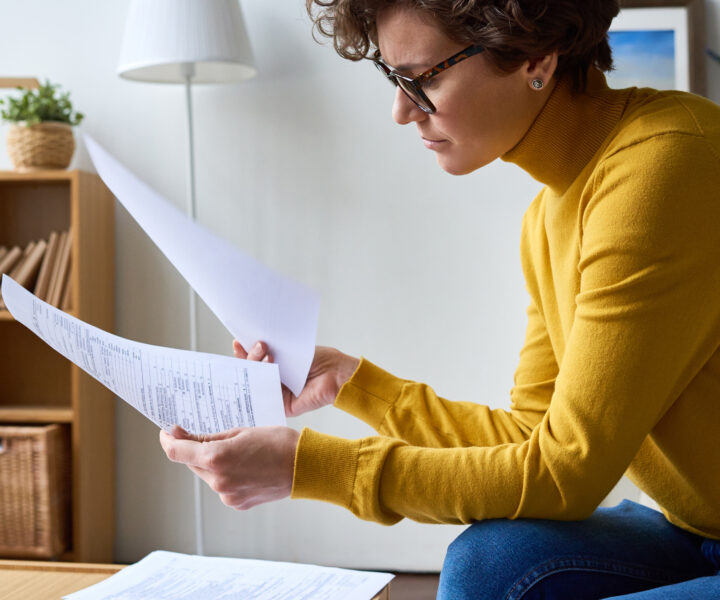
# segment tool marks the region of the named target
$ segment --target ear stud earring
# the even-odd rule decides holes
[[[534,89],[539,90],[543,88],[544,87],[544,83],[542,79],[537,78],[532,80],[531,84]]]

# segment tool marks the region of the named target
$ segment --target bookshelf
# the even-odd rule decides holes
[[[0,424],[60,424],[69,429],[71,460],[71,547],[60,559],[84,562],[112,563],[115,513],[114,398],[109,391],[53,350],[13,318],[6,310],[1,310],[0,318]],[[96,175],[76,170],[64,171],[0,172],[0,246],[25,248],[32,240],[47,240],[52,231],[72,230],[69,276],[69,313],[107,331],[114,327],[114,198]]]

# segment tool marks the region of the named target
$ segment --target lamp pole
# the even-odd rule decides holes
[[[197,220],[192,99],[192,84],[240,82],[254,76],[256,72],[249,41],[238,0],[131,0],[118,65],[118,74],[124,78],[137,81],[185,84],[188,144],[187,193],[187,213],[193,220]],[[202,502],[202,487],[199,478],[194,477],[194,516],[197,554],[204,555],[204,532]],[[189,309],[189,345],[192,352],[198,349],[197,294],[189,287],[188,305]]]
[[[194,222],[197,218],[197,209],[195,179],[194,141],[192,101],[192,79],[195,73],[194,64],[185,62],[181,66],[185,84],[188,144],[187,193],[187,213]],[[195,537],[195,554],[204,556],[204,529],[202,489],[200,478],[193,474]],[[189,344],[191,352],[196,352],[198,348],[197,295],[192,287],[188,285],[189,335]]]

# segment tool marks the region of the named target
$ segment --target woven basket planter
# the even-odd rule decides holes
[[[44,169],[63,169],[68,167],[74,153],[75,143],[72,128],[69,124],[49,121],[28,126],[21,123],[11,125],[7,135],[7,150],[16,170],[25,171]]]

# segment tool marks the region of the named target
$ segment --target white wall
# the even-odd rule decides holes
[[[526,300],[518,258],[519,225],[525,208],[540,186],[516,168],[498,162],[470,176],[453,178],[440,170],[411,127],[399,128],[389,118],[393,91],[371,65],[346,62],[312,40],[302,0],[242,0],[260,75],[240,85],[198,87],[195,94],[197,184],[200,221],[263,262],[320,290],[323,301],[317,342],[367,357],[396,374],[429,382],[443,395],[507,408],[514,367],[523,336]],[[115,70],[128,0],[2,1],[0,28],[0,75],[35,75],[62,83],[87,117],[79,131],[87,131],[166,197],[184,207],[186,144],[183,90],[179,87],[127,82],[116,77]],[[404,522],[390,529],[358,520],[344,510],[322,503],[286,501],[240,513],[225,508],[210,491],[205,492],[206,553],[387,569],[438,570],[447,544],[461,529]],[[168,463],[158,444],[156,427],[119,401],[117,409],[117,562],[134,561],[158,547],[193,553],[192,480],[185,468]],[[117,333],[139,341],[187,348],[185,284],[126,214],[117,209]],[[329,407],[290,423],[354,438],[372,433],[368,427]],[[229,354],[231,337],[203,305],[200,317],[200,348]],[[720,0],[708,0],[708,33],[714,48],[719,45]],[[720,68],[709,63],[711,98],[720,99]],[[80,147],[72,166],[90,169],[87,153]],[[6,154],[0,151],[0,168],[11,167]]]

